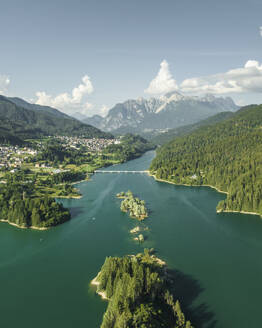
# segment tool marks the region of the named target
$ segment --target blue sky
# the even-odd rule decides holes
[[[84,0],[8,0],[0,1],[0,45],[1,49],[0,62],[0,91],[6,95],[23,97],[31,101],[55,106],[66,112],[81,111],[89,115],[106,111],[116,103],[131,98],[157,96],[167,91],[176,90],[185,93],[197,95],[209,92],[219,95],[232,96],[238,103],[262,103],[262,33],[259,29],[262,25],[262,0],[219,0],[161,0],[98,0],[94,1]]]

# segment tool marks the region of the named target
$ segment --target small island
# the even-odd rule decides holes
[[[139,242],[142,243],[145,241],[145,238],[143,234],[140,234],[136,237],[134,237],[134,240]]]
[[[130,233],[136,236],[132,239],[141,243],[143,243],[144,242],[146,238],[145,237],[141,232],[149,230],[148,229],[148,227],[146,227],[136,226],[136,227],[130,230]]]
[[[122,198],[124,199],[121,203],[120,207],[121,211],[125,212],[129,212],[130,217],[135,218],[141,221],[148,217],[148,211],[144,200],[140,200],[137,196],[136,198],[131,191],[126,191],[128,192],[121,192],[116,195],[118,198]]]
[[[130,230],[131,235],[132,234],[135,234],[139,232],[146,231],[150,230],[149,229],[148,227],[144,226],[145,227],[137,226],[136,227]]]
[[[97,293],[105,300],[109,302],[107,309],[103,317],[101,328],[128,327],[147,327],[156,328],[163,327],[186,328],[192,328],[190,321],[187,321],[184,314],[181,309],[179,300],[176,299],[173,292],[173,277],[169,272],[164,261],[160,260],[147,249],[142,253],[135,255],[126,256],[122,258],[116,257],[107,257],[101,269],[96,278],[92,280],[91,284],[96,286]]]

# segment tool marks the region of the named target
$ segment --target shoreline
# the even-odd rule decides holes
[[[47,230],[50,228],[44,227],[39,227],[33,226],[27,227],[21,226],[12,222],[11,222],[7,220],[0,219],[0,222],[7,223],[10,225],[14,226],[21,229],[27,229],[40,230],[45,231],[43,230]]]
[[[260,216],[262,219],[262,215],[258,213],[254,212],[241,211],[229,210],[218,210],[215,212],[220,213],[237,213],[244,214],[253,215]]]
[[[167,180],[156,178],[156,176],[150,173],[149,172],[149,176],[153,177],[156,181],[163,182],[179,186],[197,187],[209,187],[216,190],[217,192],[227,194],[227,195],[229,194],[228,192],[219,190],[217,187],[210,185],[196,185],[180,184],[172,182]],[[256,215],[261,217],[262,219],[262,215],[260,213],[243,211],[227,210],[216,210],[216,213],[238,213],[243,214]]]
[[[98,166],[98,167],[94,169],[94,171],[90,172],[87,173],[88,177],[85,179],[78,181],[69,183],[72,185],[75,185],[80,183],[87,182],[91,180],[91,176],[93,176],[95,172],[96,171],[95,170],[103,168],[109,168],[107,167],[118,165],[129,162],[130,161],[134,159],[131,159],[126,161],[112,164],[104,166]],[[63,196],[57,197],[59,196],[52,196],[56,198],[79,199],[83,197],[81,194],[78,196]],[[133,158],[136,159],[142,157],[147,151],[137,157]],[[151,175],[150,174],[150,171],[148,169],[147,174]],[[123,197],[117,197],[120,198],[125,198]],[[149,151],[151,151],[150,149]]]
[[[229,194],[228,192],[224,191],[221,190],[214,186],[210,185],[191,185],[187,184],[177,183],[162,179],[158,178],[156,178],[156,176],[150,173],[149,172],[149,176],[153,177],[156,181],[163,182],[179,186],[197,187],[209,187],[213,189],[214,189],[220,193]]]
[[[57,199],[80,199],[84,196],[80,195],[77,195],[73,196],[51,196]]]
[[[54,198],[61,199],[80,199],[84,196],[81,194],[77,195],[71,196],[54,196]],[[70,183],[72,186],[77,184],[89,181],[89,177],[88,179],[85,179],[78,181]]]
[[[90,284],[94,286],[96,286],[96,293],[104,300],[109,300],[109,298],[107,298],[106,293],[105,291],[97,291],[98,286],[99,288],[100,283],[97,279],[99,275],[102,272],[100,271],[99,271],[96,277],[92,279],[91,283]]]
[[[71,185],[73,185],[87,181],[89,181],[89,179],[83,179],[85,180],[75,181],[77,182],[72,182]],[[91,172],[91,174],[92,174],[92,173]]]

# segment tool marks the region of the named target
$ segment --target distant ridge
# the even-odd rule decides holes
[[[75,112],[72,114],[70,114],[70,116],[80,121],[85,121],[83,120],[87,119],[87,116],[79,112]]]
[[[139,98],[135,100],[127,100],[126,102],[117,104],[109,111],[106,117],[102,117],[97,115],[84,120],[85,123],[92,124],[101,130],[108,131],[118,134],[127,133],[141,133],[149,130],[166,129],[171,129],[186,125],[193,124],[221,112],[228,111],[235,111],[240,108],[235,104],[231,98],[215,97],[212,95],[207,95],[203,97],[195,97],[185,96],[177,92],[173,92],[159,98],[151,98],[149,99]]]
[[[59,117],[64,117],[69,118],[71,117],[67,115],[54,108],[48,106],[44,106],[36,104],[33,104],[29,103],[22,99],[17,97],[7,97],[8,100],[20,107],[22,107],[29,110],[34,110],[47,112],[55,115]]]
[[[113,137],[111,134],[103,132],[92,126],[82,123],[75,119],[62,113],[59,111],[50,107],[30,104],[19,98],[8,98],[0,95],[0,142],[16,144],[21,142],[25,139],[34,138],[50,135],[84,136],[90,138],[94,137],[99,138],[109,138]]]
[[[150,133],[145,133],[142,135],[153,143],[158,145],[162,145],[172,140],[176,137],[184,136],[191,133],[201,127],[206,126],[213,125],[220,122],[225,120],[233,116],[235,114],[232,112],[222,112],[203,120],[202,120],[196,123],[189,125],[183,126],[160,133],[156,130]]]

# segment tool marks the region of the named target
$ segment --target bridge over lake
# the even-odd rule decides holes
[[[130,173],[137,174],[135,173],[144,174],[149,174],[149,171],[147,170],[140,171],[136,170],[95,170],[94,173]]]

